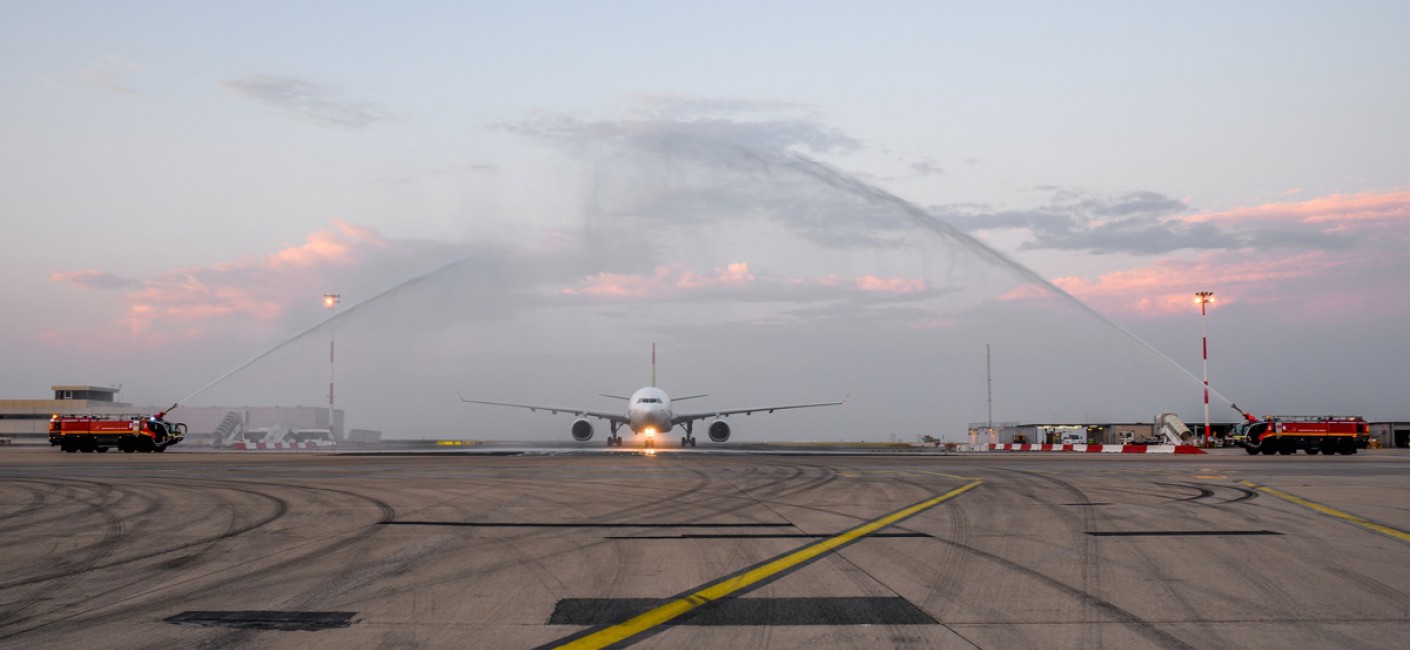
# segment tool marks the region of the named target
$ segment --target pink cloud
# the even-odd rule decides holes
[[[1157,259],[1142,267],[1091,276],[1055,277],[1053,283],[1105,313],[1142,317],[1162,316],[1194,310],[1193,291],[1214,290],[1217,303],[1271,303],[1306,304],[1312,299],[1324,310],[1392,312],[1404,308],[1406,288],[1400,278],[1410,271],[1410,256],[1404,244],[1410,240],[1410,190],[1331,195],[1300,201],[1282,201],[1183,217],[1187,221],[1241,225],[1256,229],[1293,230],[1331,234],[1357,233],[1353,246],[1309,252],[1290,249],[1250,249],[1239,252],[1211,252],[1194,259],[1170,257]],[[1050,299],[1052,295],[1036,286],[1026,284],[1000,296],[1002,300]]]
[[[1340,257],[1329,252],[1318,251],[1280,257],[1264,255],[1232,259],[1229,254],[1220,252],[1207,253],[1193,262],[1185,259],[1165,258],[1143,267],[1103,274],[1093,277],[1072,276],[1055,278],[1052,283],[1103,312],[1152,317],[1188,312],[1195,305],[1193,291],[1214,289],[1216,304],[1273,302],[1287,296],[1289,291],[1303,291],[1296,285],[1312,279],[1334,276],[1356,265],[1353,259]],[[1025,300],[1051,298],[1051,294],[1035,285],[1023,285],[1002,296],[1002,300]]]
[[[562,293],[569,295],[582,295],[602,297],[631,298],[669,297],[685,291],[719,288],[743,287],[757,280],[745,262],[730,263],[723,269],[718,268],[708,274],[697,274],[679,263],[658,266],[651,275],[640,275],[601,273],[583,279],[581,287],[564,289]]]
[[[271,322],[282,316],[290,304],[316,296],[334,268],[354,266],[376,251],[388,247],[389,242],[375,230],[334,219],[330,227],[310,233],[302,244],[288,245],[266,256],[213,264],[207,267],[174,269],[144,280],[128,280],[96,269],[51,274],[50,280],[92,288],[118,289],[125,311],[117,320],[124,326],[128,340],[159,343],[174,339],[194,339],[203,336],[208,325],[217,324]],[[44,335],[51,339],[59,334],[50,331]]]
[[[273,267],[287,266],[308,267],[323,263],[341,264],[343,265],[355,263],[354,250],[360,245],[368,245],[379,248],[387,246],[385,239],[374,230],[335,219],[333,222],[334,230],[320,230],[308,235],[306,243],[296,246],[288,246],[266,258],[266,262]]]
[[[85,270],[53,273],[50,277],[52,281],[74,285],[92,289],[117,289],[131,286],[136,281],[106,272],[92,269]]]
[[[1349,194],[1338,194],[1301,201],[1288,201],[1267,203],[1256,206],[1186,216],[1181,220],[1193,222],[1265,223],[1276,222],[1303,224],[1327,232],[1345,232],[1364,229],[1393,227],[1410,228],[1410,190],[1386,192],[1368,192]]]
[[[884,277],[868,275],[845,279],[833,274],[814,279],[795,277],[778,278],[758,276],[746,262],[735,262],[707,273],[697,273],[678,263],[657,266],[651,274],[627,274],[601,273],[586,277],[574,287],[563,289],[561,294],[621,299],[664,299],[708,292],[729,291],[742,298],[751,291],[755,297],[784,297],[809,295],[816,299],[821,295],[800,293],[812,289],[829,289],[831,298],[840,297],[840,292],[853,288],[865,292],[893,294],[911,294],[925,291],[928,283],[922,278]]]
[[[924,279],[918,278],[904,278],[900,277],[890,278],[883,278],[872,275],[866,275],[856,279],[855,283],[858,288],[866,291],[890,293],[912,293],[926,290],[926,285]]]

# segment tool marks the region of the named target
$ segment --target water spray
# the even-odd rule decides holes
[[[464,256],[433,270],[414,277],[381,292],[368,299],[358,303],[338,314],[331,315],[325,320],[278,344],[212,381],[178,402],[185,403],[223,381],[287,346],[302,339],[325,326],[336,318],[344,318],[368,305],[375,303],[389,295],[402,289],[419,283],[429,278],[461,264],[472,257]]]
[[[1015,273],[1025,280],[1035,284],[1115,329],[1182,372],[1195,382],[1205,385],[1204,381],[1143,339],[1037,273],[974,237],[937,218],[915,205],[891,193],[860,181],[818,162],[797,154],[789,154],[786,159],[794,169],[807,176],[836,189],[849,192],[871,202],[898,208],[916,224],[940,236],[952,238],[983,258]],[[1231,406],[1233,402],[1212,388],[1208,388],[1211,393]]]

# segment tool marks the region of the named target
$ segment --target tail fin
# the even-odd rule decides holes
[[[656,345],[653,341],[652,345],[651,364],[652,371],[651,374],[651,386],[656,387]]]

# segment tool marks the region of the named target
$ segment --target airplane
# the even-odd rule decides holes
[[[644,447],[655,447],[655,435],[668,432],[677,426],[683,427],[685,434],[681,439],[681,447],[696,447],[696,441],[693,432],[695,421],[714,418],[707,430],[710,441],[724,443],[730,438],[731,428],[724,418],[730,415],[781,410],[841,405],[848,399],[831,402],[754,407],[750,408],[722,409],[685,413],[674,413],[672,398],[663,390],[656,387],[655,346],[653,342],[652,349],[652,385],[637,390],[629,397],[602,394],[603,397],[626,400],[628,405],[625,413],[565,407],[473,400],[460,396],[461,401],[467,403],[512,407],[552,413],[570,413],[579,417],[571,425],[570,434],[577,442],[587,442],[594,436],[594,427],[587,418],[597,418],[609,422],[610,432],[607,440],[608,446],[622,446],[624,440],[617,433],[624,425],[637,435],[645,435]],[[682,401],[702,397],[707,395],[691,395],[673,400]]]

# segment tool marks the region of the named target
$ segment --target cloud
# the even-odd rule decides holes
[[[933,175],[944,174],[945,170],[941,167],[937,161],[930,157],[926,157],[912,162],[908,165],[916,175],[923,177]]]
[[[677,93],[638,93],[625,96],[614,102],[614,108],[622,113],[645,119],[675,121],[692,120],[707,117],[725,117],[735,120],[747,116],[808,113],[812,109],[806,104],[739,98],[706,97]]]
[[[1054,192],[1048,204],[1027,210],[995,210],[973,204],[932,207],[932,213],[966,231],[1017,229],[1029,231],[1033,237],[1019,246],[1026,250],[1043,249],[1076,250],[1099,253],[1161,254],[1183,249],[1207,250],[1212,249],[1232,250],[1248,246],[1247,238],[1212,225],[1182,221],[1177,215],[1189,209],[1184,202],[1155,192],[1143,191],[1104,196],[1057,188],[1038,188]]]
[[[200,323],[228,325],[233,322],[268,322],[281,318],[290,304],[319,295],[321,288],[338,267],[362,265],[393,245],[373,229],[335,220],[330,227],[310,233],[303,243],[286,246],[266,256],[216,264],[208,267],[173,269],[144,280],[122,278],[103,271],[89,270],[53,273],[50,280],[98,289],[119,290],[125,313],[118,319],[133,338],[156,342],[175,336],[192,339],[204,331]]]
[[[347,98],[338,90],[324,85],[296,78],[266,75],[251,74],[244,77],[223,82],[225,87],[247,98],[284,111],[303,121],[313,124],[354,130],[389,119],[389,115],[372,103]]]
[[[1405,311],[1407,289],[1402,279],[1410,275],[1410,192],[1400,190],[1336,195],[1293,202],[1279,202],[1179,217],[1179,222],[1194,228],[1211,228],[1227,234],[1235,233],[1244,246],[1236,251],[1207,251],[1194,258],[1167,255],[1139,267],[1092,276],[1072,276],[1053,279],[1054,284],[1107,313],[1144,317],[1157,317],[1189,310],[1194,289],[1213,289],[1220,304],[1279,304],[1299,307],[1279,312],[1279,318],[1292,318],[1339,309],[1391,314]],[[1051,294],[1030,283],[1003,294],[1002,300],[1052,299]],[[1317,310],[1303,308],[1316,303]]]
[[[99,270],[88,269],[76,271],[52,273],[50,277],[52,281],[74,285],[91,289],[106,290],[120,289],[132,286],[136,281]]]
[[[124,95],[136,95],[140,92],[123,81],[124,76],[141,69],[141,65],[114,54],[109,54],[95,62],[73,73],[54,75],[43,75],[43,79],[53,83],[99,90]]]
[[[1402,239],[1410,238],[1410,189],[1380,192],[1374,191],[1350,194],[1336,194],[1302,201],[1265,203],[1260,205],[1215,212],[1200,213],[1184,217],[1187,222],[1222,224],[1250,227],[1275,228],[1279,226],[1291,229],[1329,234],[1343,234],[1363,232],[1385,232]]]
[[[864,291],[901,294],[918,292],[926,290],[926,282],[920,278],[903,278],[899,277],[883,278],[872,275],[866,275],[856,279],[855,283],[858,288]]]
[[[562,289],[561,293],[565,295],[577,295],[612,298],[653,299],[667,299],[682,293],[704,290],[743,286],[753,283],[756,279],[746,263],[738,262],[706,274],[698,274],[677,263],[658,266],[651,275],[639,275],[608,273],[599,273],[584,279],[578,287]]]
[[[1219,253],[1206,253],[1196,260],[1164,259],[1147,266],[1104,274],[1091,278],[1073,276],[1054,278],[1053,283],[1099,309],[1148,317],[1188,312],[1193,300],[1193,288],[1217,287],[1216,298],[1221,304],[1271,302],[1287,296],[1290,287],[1312,278],[1325,277],[1343,272],[1350,262],[1324,251],[1312,251],[1288,256],[1259,255],[1235,258]]]
[[[589,120],[565,113],[542,111],[524,120],[497,124],[500,129],[559,145],[575,148],[589,145],[628,141],[634,146],[649,150],[681,151],[696,147],[717,148],[724,146],[744,147],[764,151],[779,151],[797,148],[817,153],[837,153],[851,151],[861,147],[858,141],[819,121],[799,104],[777,103],[738,99],[717,99],[671,94],[630,95],[616,102],[615,108],[623,117],[615,119]]]
[[[793,234],[830,248],[888,249],[915,245],[918,226],[895,208],[844,188],[817,182],[816,163],[802,154],[841,154],[861,146],[857,141],[804,115],[767,116],[757,119],[704,118],[681,121],[634,118],[594,120],[560,113],[541,113],[528,120],[500,125],[504,129],[544,142],[580,158],[594,171],[590,217],[601,216],[588,225],[602,231],[601,238],[637,250],[651,247],[641,238],[665,225],[708,228],[730,223],[743,227],[782,226]]]
[[[863,276],[850,279],[829,275],[818,278],[782,277],[756,273],[747,262],[735,262],[708,272],[696,272],[679,263],[662,264],[648,274],[597,273],[577,281],[574,286],[559,290],[560,295],[584,297],[605,301],[652,301],[685,302],[736,301],[745,302],[789,302],[868,301],[907,300],[935,294],[922,278]]]
[[[1152,255],[1182,250],[1225,250],[1281,248],[1289,249],[1342,250],[1354,244],[1356,234],[1389,224],[1404,224],[1410,212],[1410,192],[1373,193],[1333,196],[1299,202],[1282,202],[1218,212],[1186,214],[1193,210],[1184,202],[1155,192],[1133,192],[1109,196],[1098,196],[1063,188],[1041,187],[1054,194],[1047,204],[1029,210],[998,210],[974,204],[934,207],[931,212],[967,231],[1000,230],[1027,230],[1032,238],[1019,245],[1024,250],[1049,249],[1085,251],[1097,254],[1120,253]]]

